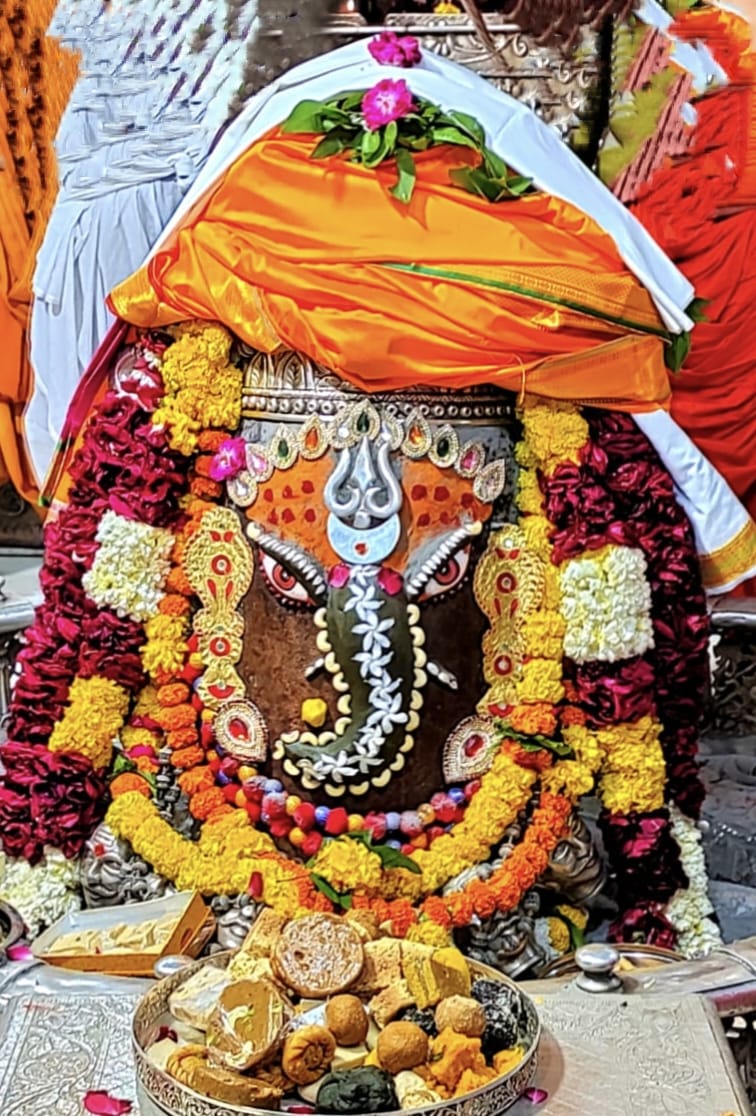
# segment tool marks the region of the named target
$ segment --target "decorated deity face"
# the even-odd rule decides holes
[[[260,761],[268,744],[267,769],[302,797],[365,809],[403,809],[448,783],[470,778],[485,760],[490,727],[475,711],[484,691],[480,648],[488,621],[475,604],[472,582],[496,502],[502,503],[511,443],[506,426],[473,425],[457,429],[444,421],[432,425],[416,411],[401,418],[366,400],[345,405],[330,422],[313,416],[301,424],[248,423],[245,429],[245,467],[228,482],[229,493],[244,517],[244,530],[253,555],[243,604],[244,636],[238,675],[245,690],[222,704],[215,726],[223,746],[240,758]]]

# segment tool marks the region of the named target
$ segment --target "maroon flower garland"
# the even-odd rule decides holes
[[[34,863],[42,858],[45,844],[61,849],[68,858],[79,855],[87,838],[104,815],[108,803],[106,775],[95,771],[87,758],[73,754],[52,754],[45,744],[65,709],[69,689],[75,678],[99,675],[133,691],[143,679],[140,651],[145,639],[142,626],[92,602],[83,589],[82,576],[91,568],[98,545],[95,535],[102,516],[108,508],[125,517],[161,527],[173,527],[182,517],[179,499],[187,490],[186,461],[170,449],[164,432],[150,422],[151,402],[110,389],[96,409],[72,465],[69,504],[45,530],[45,558],[40,580],[44,596],[18,658],[19,674],[11,701],[7,743],[0,751],[4,773],[0,788],[0,840],[8,855],[22,856]],[[161,345],[147,338],[142,343],[159,351]]]
[[[666,796],[689,816],[697,818],[704,795],[695,760],[700,719],[708,674],[708,618],[694,540],[687,518],[675,498],[672,479],[630,416],[586,409],[590,438],[578,464],[562,463],[549,478],[542,478],[546,513],[554,527],[552,539],[556,564],[609,544],[639,548],[645,556],[651,590],[655,647],[642,656],[616,663],[565,663],[565,674],[572,700],[583,710],[589,727],[634,720],[653,711],[663,726],[661,741],[667,767]],[[611,934],[618,939],[641,940],[672,947],[677,933],[664,915],[665,905],[678,888],[688,886],[667,809],[643,815],[616,816],[603,812],[601,825],[608,854],[616,872],[621,910]]]

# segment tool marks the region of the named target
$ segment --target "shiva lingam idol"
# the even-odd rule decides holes
[[[507,669],[505,662],[483,665],[488,618],[491,533],[512,518],[514,412],[511,396],[494,389],[363,394],[294,352],[248,356],[244,405],[247,469],[228,482],[229,495],[242,514],[227,551],[242,572],[236,586],[248,585],[234,622],[243,636],[237,676],[214,679],[224,697],[214,727],[224,750],[244,762],[261,763],[293,793],[314,801],[365,811],[410,809],[435,791],[480,776],[490,764],[495,746],[494,726],[483,698],[492,681],[485,672]],[[200,555],[207,547],[200,536],[193,543]]]

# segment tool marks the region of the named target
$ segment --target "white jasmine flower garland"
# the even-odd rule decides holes
[[[8,858],[0,852],[0,899],[8,903],[18,911],[26,924],[31,938],[36,937],[43,928],[50,925],[66,914],[81,907],[81,898],[79,890],[79,862],[68,860],[60,851],[48,848],[44,860],[33,867],[26,861]]]
[[[566,623],[564,653],[578,663],[593,661],[613,662],[640,655],[653,646],[653,628],[651,618],[651,594],[646,575],[646,560],[641,550],[627,547],[609,546],[585,556],[566,562],[560,572],[562,598],[560,608]]]
[[[678,949],[687,957],[692,958],[706,956],[723,942],[719,929],[710,917],[714,909],[708,896],[708,879],[700,831],[694,822],[679,811],[674,805],[669,805],[673,834],[680,848],[682,865],[689,881],[688,889],[677,891],[668,904],[666,916],[678,933]]]
[[[93,601],[101,607],[110,607],[120,616],[126,616],[142,624],[153,617],[164,594],[163,588],[170,569],[170,555],[174,541],[171,531],[127,519],[110,510],[103,515],[96,537],[100,544],[92,567],[82,578],[83,587]]]

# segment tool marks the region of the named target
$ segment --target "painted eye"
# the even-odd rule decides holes
[[[288,568],[271,555],[261,551],[259,562],[261,572],[269,590],[284,603],[305,606],[314,606],[314,602],[305,587]]]
[[[438,567],[434,574],[426,583],[425,589],[420,599],[420,601],[438,597],[457,587],[463,580],[469,567],[471,551],[471,546],[448,558]]]

